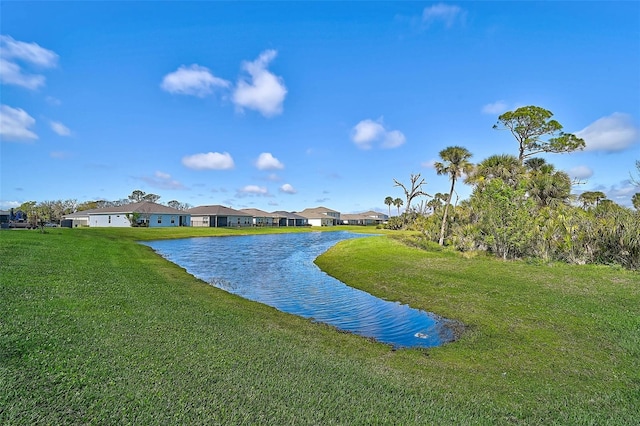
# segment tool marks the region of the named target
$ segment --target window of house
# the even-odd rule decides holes
[[[109,214],[108,219],[108,223],[111,223],[111,217]]]
[[[159,215],[158,218],[157,223],[160,224],[162,223],[162,216]]]
[[[171,224],[175,224],[175,218],[173,215],[171,218]]]

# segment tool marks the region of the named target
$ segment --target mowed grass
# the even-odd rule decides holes
[[[164,238],[266,232],[274,230],[178,229],[53,229],[46,231],[0,231],[0,424],[503,424],[637,424],[640,417],[640,274],[608,267],[528,264],[524,262],[504,262],[487,257],[466,258],[454,253],[424,251],[408,247],[386,236],[343,241],[316,260],[323,269],[348,284],[389,300],[396,300],[463,322],[468,328],[460,340],[439,348],[398,350],[237,297],[203,283],[135,241]]]

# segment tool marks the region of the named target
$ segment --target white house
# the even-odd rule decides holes
[[[79,212],[73,215],[67,215],[64,217],[80,224],[87,218],[89,227],[130,227],[134,226],[157,227],[167,227],[190,226],[190,216],[187,212],[179,210],[166,206],[148,201],[124,204],[123,205],[90,210],[86,212]]]
[[[308,208],[300,212],[295,213],[301,216],[307,218],[309,225],[314,226],[334,226],[340,224],[340,212],[324,207],[318,207],[314,208]]]

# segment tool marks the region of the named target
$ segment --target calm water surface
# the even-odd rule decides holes
[[[454,339],[453,331],[447,326],[448,320],[437,317],[430,313],[414,309],[402,304],[382,300],[362,291],[350,287],[323,272],[313,263],[314,259],[341,240],[365,237],[364,235],[340,231],[246,236],[212,237],[144,242],[166,259],[183,267],[191,274],[215,286],[248,299],[274,307],[282,311],[332,325],[340,329],[398,347],[433,347]]]

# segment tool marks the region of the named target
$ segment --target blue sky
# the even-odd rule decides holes
[[[430,194],[449,191],[448,178],[436,174],[432,165],[446,146],[461,145],[470,150],[476,163],[493,154],[517,154],[517,145],[510,133],[491,129],[500,113],[528,104],[551,110],[564,129],[585,138],[587,149],[579,153],[546,155],[547,160],[582,181],[573,191],[601,190],[618,203],[630,206],[630,197],[640,190],[628,181],[640,156],[640,2],[26,2],[2,2],[0,22],[1,179],[0,208],[15,207],[24,201],[122,199],[136,189],[161,195],[160,203],[175,200],[196,206],[206,204],[294,211],[321,205],[346,213],[375,209],[386,212],[385,196],[405,198],[392,179],[408,184],[410,175],[420,173],[428,183],[423,189]],[[468,197],[471,187],[458,185],[460,199]]]

